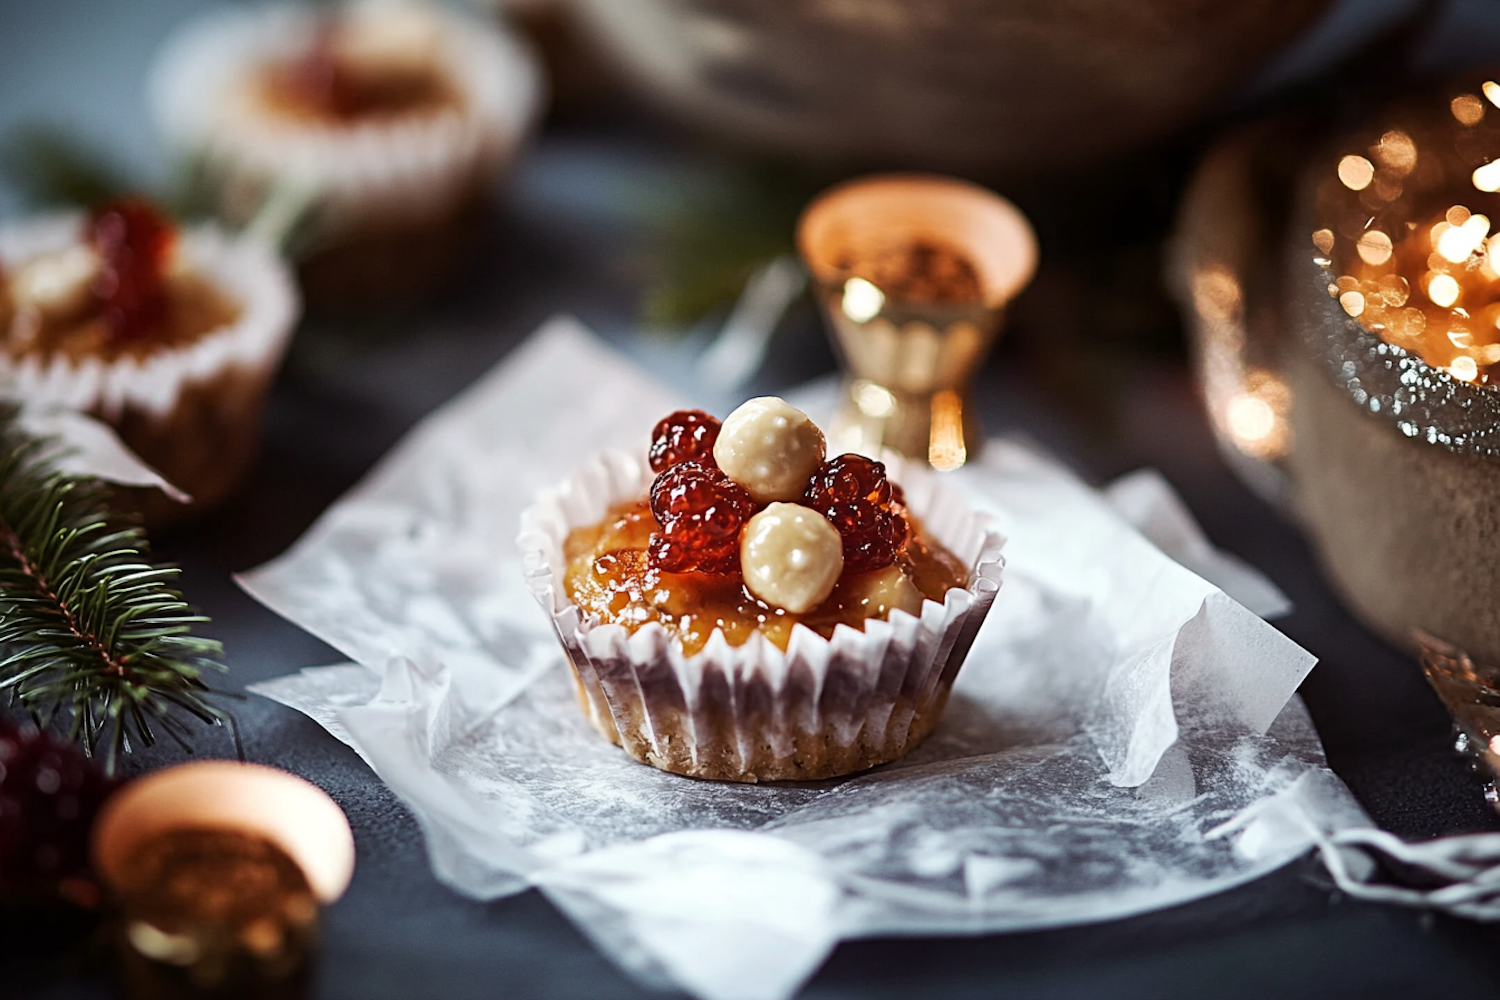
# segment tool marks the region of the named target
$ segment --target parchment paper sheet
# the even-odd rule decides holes
[[[731,785],[685,779],[637,764],[592,731],[577,708],[555,636],[521,583],[515,522],[536,491],[603,447],[642,448],[653,423],[680,403],[570,320],[555,320],[463,395],[427,419],[284,556],[240,579],[250,594],[346,653],[355,663],[306,670],[253,689],[309,714],[358,751],[419,817],[437,876],[462,894],[488,899],[538,886],[607,954],[641,979],[713,1000],[777,1000],[793,995],[841,937],[1015,930],[1110,919],[1185,902],[1251,880],[1298,857],[1324,833],[1369,823],[1324,762],[1320,744],[1294,691],[1314,660],[1248,609],[1167,555],[1132,524],[1266,613],[1285,611],[1285,600],[1261,575],[1212,549],[1161,478],[1146,473],[1099,494],[1043,455],[1003,440],[957,477],[1009,536],[1004,584],[934,737],[903,761],[854,778],[802,785]]]

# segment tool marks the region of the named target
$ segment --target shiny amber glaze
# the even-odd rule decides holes
[[[381,72],[347,63],[321,45],[300,58],[273,64],[263,69],[259,81],[261,97],[267,107],[284,116],[336,126],[425,115],[463,105],[458,92],[442,69],[434,66],[422,71]]]
[[[15,307],[7,289],[0,297],[0,336],[4,337],[5,349],[14,356],[62,354],[75,361],[93,357],[107,362],[124,357],[140,357],[160,348],[183,346],[236,321],[241,313],[240,306],[202,277],[187,271],[165,276],[166,308],[161,326],[143,337],[123,339],[112,334],[98,300],[86,295],[77,309],[65,314],[45,314]]]
[[[646,547],[656,524],[647,501],[624,502],[612,508],[599,524],[572,530],[565,543],[566,568],[565,587],[569,597],[582,611],[633,631],[650,622],[658,622],[679,639],[686,654],[700,651],[717,628],[731,645],[742,645],[758,630],[781,649],[786,649],[793,625],[801,624],[828,638],[840,623],[862,630],[865,619],[885,619],[896,607],[917,615],[923,598],[941,601],[949,588],[966,586],[969,572],[956,556],[935,542],[927,542],[914,522],[911,540],[895,565],[882,570],[842,576],[829,598],[811,611],[797,616],[754,598],[737,575],[725,578],[660,572],[649,564]]]

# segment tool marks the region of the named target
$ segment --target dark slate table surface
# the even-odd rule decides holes
[[[343,657],[248,599],[229,578],[280,553],[420,417],[461,389],[554,312],[568,311],[669,379],[686,382],[697,341],[664,342],[637,331],[640,274],[631,266],[642,231],[631,204],[708,169],[680,138],[609,115],[547,128],[507,180],[478,265],[441,301],[416,316],[353,326],[311,325],[303,330],[272,395],[261,462],[245,491],[220,513],[156,539],[159,552],[185,567],[184,588],[227,646],[231,688]],[[1062,270],[1046,273],[979,382],[989,429],[1028,433],[1096,483],[1145,464],[1157,467],[1178,488],[1215,543],[1262,568],[1297,604],[1280,626],[1322,661],[1301,688],[1334,767],[1379,825],[1411,839],[1500,827],[1467,764],[1451,751],[1450,723],[1411,660],[1374,638],[1339,607],[1296,528],[1246,491],[1218,458],[1172,332],[1119,355],[1108,393],[1057,391],[1048,373],[1069,344],[1058,304],[1083,281],[1062,253]],[[841,945],[802,994],[811,1000],[863,997],[1378,997],[1499,995],[1497,931],[1477,924],[1343,899],[1310,859],[1218,897],[1134,919],[1072,929],[974,938],[863,941]],[[325,788],[347,811],[357,839],[358,868],[348,895],[329,911],[314,996],[325,998],[632,997],[646,994],[604,959],[536,892],[483,905],[460,898],[433,880],[414,819],[351,751],[294,711],[252,696],[236,707],[248,757],[299,773]],[[138,173],[160,170],[139,90],[152,49],[173,23],[200,4],[187,0],[0,0],[0,129],[38,118],[91,134]],[[830,370],[834,362],[813,317],[806,311],[790,316],[750,391],[772,390]],[[0,996],[99,997],[111,995],[106,982],[0,949]],[[1121,249],[1103,266],[1134,268],[1154,280],[1159,243]],[[199,740],[201,753],[232,756],[228,734],[210,731]],[[153,769],[177,758],[162,747],[137,756],[132,767]],[[0,211],[15,211],[14,193],[0,189]],[[1173,324],[1149,311],[1143,322]]]

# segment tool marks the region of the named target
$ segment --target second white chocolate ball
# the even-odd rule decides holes
[[[760,600],[795,614],[806,613],[821,604],[831,593],[843,570],[842,539],[837,529],[819,512],[797,504],[773,502],[748,521],[741,534],[741,567],[746,587]]]
[[[33,307],[48,317],[63,317],[81,310],[89,301],[92,283],[100,272],[99,256],[88,246],[78,245],[30,260],[16,268],[11,277],[11,294],[18,308]]]
[[[744,487],[757,502],[763,504],[779,501],[796,501],[802,497],[809,479],[825,459],[826,449],[823,434],[807,415],[778,397],[770,396],[750,399],[735,410],[723,421],[713,452],[716,463],[727,476]]]

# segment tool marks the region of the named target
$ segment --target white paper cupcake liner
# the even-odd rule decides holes
[[[918,617],[896,609],[888,620],[868,619],[861,630],[841,625],[828,640],[802,625],[794,628],[785,653],[758,632],[744,645],[731,646],[717,630],[702,651],[688,656],[663,626],[651,622],[634,632],[583,614],[566,595],[564,541],[572,529],[598,523],[612,504],[646,495],[653,477],[643,460],[616,451],[596,458],[555,489],[546,492],[522,515],[520,543],[528,586],[551,619],[576,673],[583,707],[595,726],[639,760],[676,773],[738,781],[815,779],[853,772],[895,759],[924,739],[936,725],[958,670],[1001,585],[1003,537],[934,474],[887,459],[891,479],[901,484],[927,535],[941,542],[972,568],[969,587],[949,590],[943,602],[925,601]]]
[[[294,182],[318,200],[320,224],[330,231],[371,218],[409,220],[438,216],[469,195],[476,184],[508,160],[532,124],[541,103],[543,86],[537,61],[520,41],[493,25],[434,6],[440,29],[440,64],[460,94],[460,107],[426,115],[332,127],[269,112],[254,98],[249,82],[258,69],[305,47],[325,13],[313,4],[216,11],[189,23],[169,39],[152,72],[148,90],[155,120],[169,143],[186,153],[200,156],[235,180],[242,178],[260,186]]]
[[[279,363],[300,312],[300,301],[288,267],[263,243],[232,236],[213,226],[202,226],[181,232],[177,252],[180,265],[196,272],[229,297],[240,309],[235,321],[182,346],[156,348],[141,357],[71,359],[63,354],[14,356],[0,349],[0,391],[29,402],[93,413],[113,423],[127,410],[137,410],[161,421],[170,416],[187,389],[206,386],[230,373],[267,383]],[[27,260],[80,243],[84,217],[72,212],[0,227],[0,270],[13,271]]]

